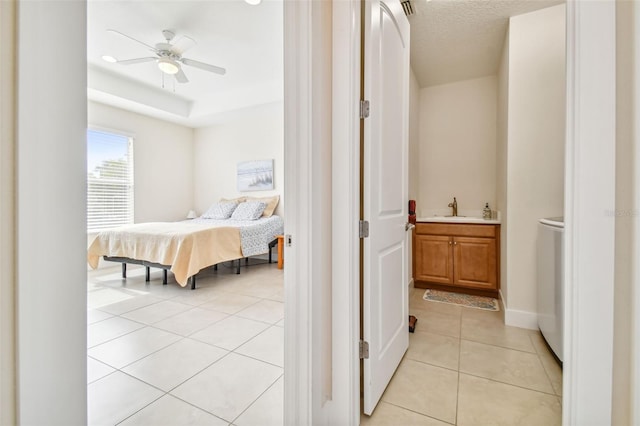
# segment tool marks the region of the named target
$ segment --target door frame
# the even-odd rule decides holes
[[[360,72],[359,63],[349,58],[359,58],[360,28],[358,1],[320,2],[332,11],[332,23],[326,28],[326,21],[312,28],[312,9],[308,2],[284,1],[285,29],[288,35],[285,50],[285,70],[311,70],[313,60],[326,61],[326,53],[309,49],[312,40],[325,37],[332,40],[333,56],[331,75],[333,80],[332,171],[331,208],[332,226],[326,231],[332,236],[331,279],[333,309],[330,318],[332,334],[331,372],[323,372],[331,376],[330,396],[314,407],[312,398],[319,388],[314,380],[320,374],[311,358],[312,350],[322,344],[313,316],[302,308],[311,306],[310,291],[311,281],[299,281],[287,287],[285,297],[289,304],[299,301],[303,304],[286,311],[288,325],[294,324],[298,334],[285,332],[287,371],[285,375],[285,418],[288,425],[298,418],[301,424],[320,424],[347,420],[351,424],[358,424],[359,414],[357,343],[358,329],[358,271],[353,261],[360,251],[349,242],[357,229],[357,214],[352,215],[351,197],[360,191],[352,168],[358,161],[359,131],[353,126],[358,99],[350,96],[358,85]],[[593,239],[589,232],[578,236],[576,231],[591,224],[593,217],[588,216],[594,205],[580,211],[581,202],[609,200],[608,185],[615,180],[615,164],[595,150],[588,151],[586,142],[594,139],[586,131],[590,109],[598,109],[585,100],[591,90],[603,90],[608,100],[615,95],[615,87],[600,82],[603,77],[608,81],[615,77],[610,55],[586,54],[595,44],[599,49],[610,48],[615,39],[615,24],[610,12],[616,6],[612,0],[597,2],[601,6],[587,5],[588,1],[576,0],[567,3],[568,29],[568,87],[572,87],[567,100],[567,115],[578,120],[568,122],[567,177],[566,211],[568,216],[566,235],[567,283],[580,271],[581,285],[579,293],[566,290],[571,311],[566,314],[566,325],[583,320],[591,324],[589,304],[584,298],[601,292],[600,274],[589,274],[588,256],[597,252],[603,255],[607,275],[612,270],[613,248]],[[597,376],[598,385],[582,387],[581,393],[575,391],[584,378],[579,371],[610,371],[613,333],[582,336],[575,328],[566,336],[569,364],[576,363],[580,353],[580,364],[565,376],[563,407],[565,424],[576,424],[580,418],[611,420],[611,377]],[[318,128],[310,125],[318,118],[314,112],[317,98],[330,95],[309,92],[311,76],[310,72],[293,81],[285,81],[285,89],[294,103],[287,106],[289,114],[298,114],[299,122],[286,124],[285,152],[296,144],[299,150],[286,154],[287,171],[284,181],[315,182],[314,170],[303,168],[310,163],[295,163],[295,159],[310,149]],[[309,277],[312,272],[307,262],[316,255],[315,247],[296,244],[286,249],[287,265],[285,272],[286,279]],[[296,219],[301,227],[299,231],[289,222],[287,230],[296,229],[294,236],[309,235],[311,208],[308,197],[296,198],[291,196],[285,211],[297,213]],[[86,361],[86,347],[81,349],[83,337],[61,327],[58,341],[74,342],[72,346],[48,348],[52,352],[66,354],[80,366]],[[57,26],[56,44],[73,45],[75,54],[82,55],[85,47],[78,45],[73,26]],[[593,187],[579,181],[579,171],[596,166],[604,184]],[[52,73],[72,73],[81,80],[87,69],[76,63],[59,70],[51,69],[47,78],[59,87],[61,83]],[[42,386],[57,386],[68,378],[68,372],[58,369],[38,379]],[[21,49],[27,43],[41,49],[52,41],[43,31],[18,42]],[[51,399],[40,393],[28,401],[19,400],[18,413],[24,408],[49,406]],[[46,175],[34,168],[32,177],[54,184],[65,180],[71,172],[60,171],[58,175]],[[42,333],[36,320],[15,328],[17,340],[26,332],[34,336]],[[83,401],[86,397],[86,386],[67,388],[65,401]],[[50,123],[46,107],[30,111],[30,122]],[[39,314],[43,318],[55,318],[61,308],[44,303]],[[18,352],[17,357],[22,369],[37,367],[37,360]],[[46,237],[17,232],[16,245]],[[599,305],[603,318],[612,317],[613,307],[608,296],[604,305]],[[79,313],[78,299],[68,294],[60,296]],[[607,64],[603,74],[586,73],[589,68],[601,69],[603,56]],[[30,282],[34,290],[52,285],[45,280]],[[20,298],[21,268],[18,264],[16,290]],[[86,411],[86,405],[69,403],[70,410]],[[45,19],[67,21],[69,16],[58,16],[54,13]],[[604,354],[606,365],[594,356],[584,354]],[[15,346],[0,348],[5,353],[15,351]],[[62,81],[74,90],[77,82]],[[3,404],[14,396],[2,394]],[[607,113],[607,135],[612,117]],[[342,94],[336,91],[343,83],[346,89]],[[345,184],[338,184],[338,176],[346,178]],[[38,160],[38,152],[29,152],[30,156]],[[85,1],[76,1],[78,7],[84,8]],[[297,113],[290,109],[295,106],[303,108]],[[72,254],[83,256],[84,248]],[[605,9],[606,14],[593,9],[598,7]],[[18,93],[18,103],[23,102],[22,94]],[[325,125],[332,117],[323,117]],[[305,157],[313,165],[318,161]],[[612,139],[610,150],[616,149]],[[346,157],[336,158],[342,152]]]
[[[592,1],[567,1],[567,87],[565,179],[565,239],[564,254],[565,264],[564,279],[565,287],[564,338],[565,358],[563,378],[563,424],[610,424],[612,417],[612,384],[614,336],[613,327],[615,264],[615,216],[605,213],[615,211],[616,151],[616,5],[614,0]]]
[[[586,0],[567,1],[567,121],[565,173],[565,257],[566,261],[565,274],[565,322],[568,333],[564,334],[568,371],[564,374],[563,395],[563,424],[578,424],[586,419],[591,423],[609,423],[611,419],[613,332],[613,286],[609,287],[602,298],[602,279],[613,283],[614,273],[614,221],[604,216],[602,209],[594,210],[593,203],[613,210],[615,206],[615,29],[615,0],[592,2]],[[357,51],[360,29],[355,19],[348,34],[334,32],[334,46],[343,46],[333,51],[336,56],[350,42],[352,51]],[[360,373],[358,365],[348,365],[344,366],[350,370],[341,383],[334,383],[334,387],[348,387]],[[358,193],[353,181],[351,187],[341,186],[334,189],[333,200],[344,198],[347,193]],[[584,179],[585,171],[598,169],[598,184]],[[350,75],[360,75],[359,64],[351,64]],[[357,318],[351,318],[349,330],[357,326]],[[352,137],[350,145],[353,150],[359,141]],[[593,306],[598,306],[600,316],[593,315]],[[593,102],[594,97],[602,97],[606,102]],[[580,279],[580,287],[570,284],[576,279]],[[358,424],[357,420],[350,416],[351,424]],[[600,259],[598,263],[589,261],[594,258]],[[602,331],[595,334],[588,329]],[[343,269],[344,277],[350,270]],[[350,220],[355,223],[355,214]]]
[[[360,23],[361,4],[359,0],[313,2],[285,1],[285,189],[288,201],[285,205],[286,227],[285,232],[293,238],[291,246],[285,248],[285,282],[294,284],[285,286],[285,425],[358,424],[360,416],[359,380],[360,366],[358,349],[359,331],[359,251],[358,228],[360,192],[359,102],[360,90]],[[329,203],[331,221],[313,222],[323,201]],[[323,247],[311,241],[314,235],[328,245],[330,253],[326,255]],[[311,195],[325,189],[330,199],[315,199]],[[331,152],[314,155],[314,148],[322,144]],[[331,272],[323,280],[317,279],[317,271],[324,268]],[[322,154],[330,161],[322,165]],[[315,297],[320,297],[326,305],[322,306]]]

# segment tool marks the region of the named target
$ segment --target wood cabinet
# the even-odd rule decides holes
[[[496,295],[499,289],[499,265],[500,225],[481,224],[418,223],[415,228],[414,239],[414,272],[415,286],[421,288],[439,288],[452,291],[469,290],[473,293]]]

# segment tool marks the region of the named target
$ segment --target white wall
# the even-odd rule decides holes
[[[507,189],[507,142],[509,119],[508,111],[509,91],[509,31],[507,30],[500,61],[497,78],[497,127],[496,150],[496,209],[502,213],[501,222],[500,272],[501,282],[501,296],[504,301],[508,296],[508,286],[506,282],[508,258],[507,242],[508,224]]]
[[[640,126],[634,128],[634,111],[637,119],[640,111],[639,99],[634,98],[634,91],[630,89],[638,82],[637,76],[634,83],[634,73],[638,73],[638,58],[634,58],[634,32],[640,32],[635,14],[640,14],[640,7],[634,2],[618,1],[617,6],[617,76],[616,179],[616,245],[614,301],[614,324],[612,424],[634,424],[632,411],[634,392],[637,398],[637,389],[633,389],[633,349],[638,336],[633,327],[633,299],[634,261],[637,265],[638,241],[634,241],[634,229],[638,229],[638,214],[633,211],[638,202],[637,187],[634,188],[634,175],[638,176],[638,164],[636,159]]]
[[[0,165],[0,425],[9,425],[16,424],[16,358],[15,347],[16,341],[15,324],[15,251],[16,247],[15,234],[15,164],[15,134],[16,116],[14,108],[16,104],[15,75],[16,3],[3,1],[0,4],[0,94]]]
[[[86,1],[33,1],[23,0],[16,3],[19,10],[17,25],[17,83],[17,129],[15,167],[17,179],[14,183],[16,190],[16,275],[15,280],[17,311],[17,383],[18,425],[87,425],[86,254],[86,139],[87,116],[86,89]],[[59,46],[64,46],[63,67],[47,67],[42,65],[61,61]]]
[[[482,210],[486,201],[494,208],[496,199],[496,108],[497,78],[493,76],[423,88],[420,92],[419,167],[419,194],[417,200],[417,216],[427,215],[426,210],[446,210],[453,197],[457,198],[459,214],[464,214],[463,210]]]
[[[565,89],[565,4],[510,18],[509,43],[507,166],[507,216],[508,228],[506,235],[509,252],[505,285],[507,291],[506,306],[506,321],[511,325],[536,327],[536,244],[538,219],[545,217],[563,216],[564,206]]]
[[[194,129],[94,102],[89,102],[88,119],[89,127],[120,132],[132,135],[134,139],[134,219],[136,223],[156,221],[174,221],[184,219],[194,204],[193,166],[194,160],[193,139]]]
[[[275,213],[281,216],[284,211],[284,126],[283,101],[240,111],[230,116],[225,122],[212,126],[195,130],[194,157],[194,207],[200,215],[213,203],[224,197],[229,198],[243,195],[264,196],[275,194],[280,194],[280,202]],[[274,191],[246,192],[238,193],[236,179],[237,163],[241,161],[261,160],[274,159]]]
[[[420,121],[420,87],[414,72],[410,67],[409,94],[409,134],[408,149],[409,153],[408,164],[409,173],[408,180],[408,198],[415,200],[419,197],[420,173],[420,159],[419,155],[420,139],[419,135]],[[413,285],[413,266],[412,231],[407,234],[408,269],[409,285]]]
[[[408,185],[408,193],[409,199],[417,199],[419,195],[419,179],[420,161],[419,154],[420,138],[419,134],[420,124],[420,87],[413,69],[410,69],[409,106],[409,157],[408,166],[409,170]]]

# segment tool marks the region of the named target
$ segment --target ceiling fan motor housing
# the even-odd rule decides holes
[[[179,83],[185,83],[189,82],[180,65],[183,64],[221,75],[227,73],[224,68],[194,60],[183,58],[182,54],[196,44],[195,40],[187,36],[183,36],[174,44],[171,43],[175,36],[174,32],[170,30],[163,30],[162,33],[166,41],[152,46],[116,30],[108,29],[108,31],[129,39],[144,46],[153,52],[158,58],[150,57],[129,59],[127,60],[113,61],[124,65],[128,65],[152,61],[156,61],[159,69],[166,74],[174,75],[176,79]]]
[[[175,36],[175,34],[173,31],[169,30],[163,30],[162,33],[168,44]]]

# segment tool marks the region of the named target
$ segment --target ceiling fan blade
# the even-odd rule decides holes
[[[189,49],[197,44],[195,40],[187,36],[183,36],[175,42],[170,50],[178,55],[181,55]]]
[[[116,63],[124,65],[130,65],[148,62],[155,61],[158,59],[155,57],[145,57],[143,58],[139,58],[124,60],[118,60]]]
[[[143,45],[152,51],[156,52],[157,50],[156,48],[134,38],[118,31],[116,30],[111,29],[107,29],[108,32],[114,33],[129,39],[133,41]]]
[[[181,58],[179,61],[186,65],[195,67],[207,71],[222,75],[226,74],[226,69],[216,66],[193,60],[185,58]]]
[[[180,83],[186,83],[189,81],[182,69],[181,67],[175,75],[176,80]]]

